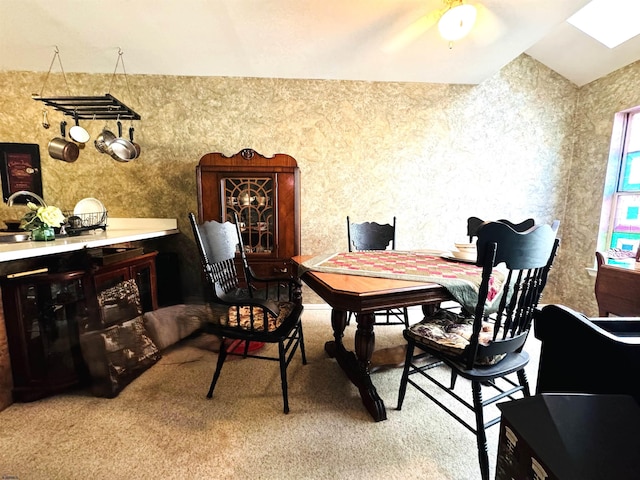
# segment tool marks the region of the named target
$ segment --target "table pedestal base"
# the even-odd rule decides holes
[[[358,388],[363,404],[375,421],[381,421],[387,419],[385,406],[383,401],[378,394],[376,389],[371,380],[368,370],[364,371],[361,367],[354,353],[346,350],[342,344],[334,341],[329,341],[325,343],[325,350],[331,358],[336,358],[338,364],[347,375],[350,381]]]
[[[336,359],[339,365],[353,384],[358,388],[363,404],[375,421],[387,420],[385,405],[372,382],[370,375],[370,362],[375,343],[375,337],[373,331],[374,316],[370,314],[357,314],[357,328],[355,336],[355,353],[346,350],[342,342],[343,333],[346,325],[346,311],[332,310],[332,323],[335,341],[325,342],[325,350],[329,356]]]

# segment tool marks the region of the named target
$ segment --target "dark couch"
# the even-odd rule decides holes
[[[627,394],[632,396],[640,404],[640,317],[621,317],[589,318],[582,314],[560,305],[547,305],[536,314],[534,326],[535,335],[542,343],[536,393],[547,393]]]

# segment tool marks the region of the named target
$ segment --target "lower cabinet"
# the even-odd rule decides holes
[[[86,271],[72,271],[58,274],[38,274],[10,279],[6,278],[2,280],[2,294],[5,320],[13,378],[13,401],[31,401],[57,392],[86,380],[86,368],[80,351],[78,325],[88,322],[90,311],[87,295],[88,289]]]
[[[156,263],[157,252],[151,252],[107,265],[93,267],[91,273],[91,296],[96,298],[108,289],[115,288],[124,281],[134,279],[140,293],[140,301],[143,312],[150,311],[158,309]],[[107,312],[98,306],[96,301],[95,305],[96,309],[90,320],[89,324],[81,326],[81,332],[101,329],[116,323],[120,320],[125,320],[132,317],[118,318],[117,314],[107,317]]]
[[[13,380],[13,401],[23,402],[32,401],[90,381],[88,371],[80,349],[79,335],[85,332],[104,328],[107,323],[114,323],[113,319],[106,321],[103,310],[98,305],[97,297],[101,292],[116,286],[124,280],[135,279],[139,289],[143,311],[157,310],[157,297],[155,259],[158,252],[151,252],[108,265],[96,266],[88,271],[83,269],[59,273],[41,273],[0,279],[4,315]]]

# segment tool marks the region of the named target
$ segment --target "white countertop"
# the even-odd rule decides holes
[[[109,218],[106,230],[98,229],[86,232],[81,235],[61,238],[51,241],[44,242],[38,241],[29,241],[13,243],[0,243],[0,262],[16,260],[69,252],[89,248],[101,247],[120,243],[150,239],[179,233],[176,219],[164,218]]]

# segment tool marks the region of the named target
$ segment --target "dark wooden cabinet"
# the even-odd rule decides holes
[[[268,158],[250,149],[245,149],[229,157],[219,153],[208,153],[201,158],[196,170],[198,189],[199,222],[210,220],[234,222],[234,214],[237,215],[249,263],[259,277],[285,273],[292,274],[291,257],[300,254],[300,173],[295,158],[285,154],[277,154]]]
[[[60,273],[40,273],[1,279],[3,308],[13,379],[13,401],[31,401],[51,395],[73,386],[89,382],[88,370],[80,347],[80,335],[91,330],[99,330],[114,323],[112,318],[106,323],[96,297],[100,292],[117,285],[124,280],[135,279],[138,286],[143,311],[157,310],[156,268],[155,261],[157,252],[150,252],[110,264]]]
[[[36,274],[2,280],[2,298],[13,377],[13,401],[32,401],[60,391],[86,379],[86,371],[80,350],[78,331],[79,326],[88,322],[90,315],[88,292],[88,276],[84,270],[53,274]]]
[[[94,267],[91,274],[91,297],[95,299],[100,293],[121,283],[126,280],[134,279],[138,287],[143,312],[155,310],[158,308],[157,289],[156,260],[157,252],[153,251],[107,265]],[[81,326],[81,331],[95,330],[107,327],[111,322],[107,322],[103,315],[103,311],[94,303],[95,309],[89,324]]]

